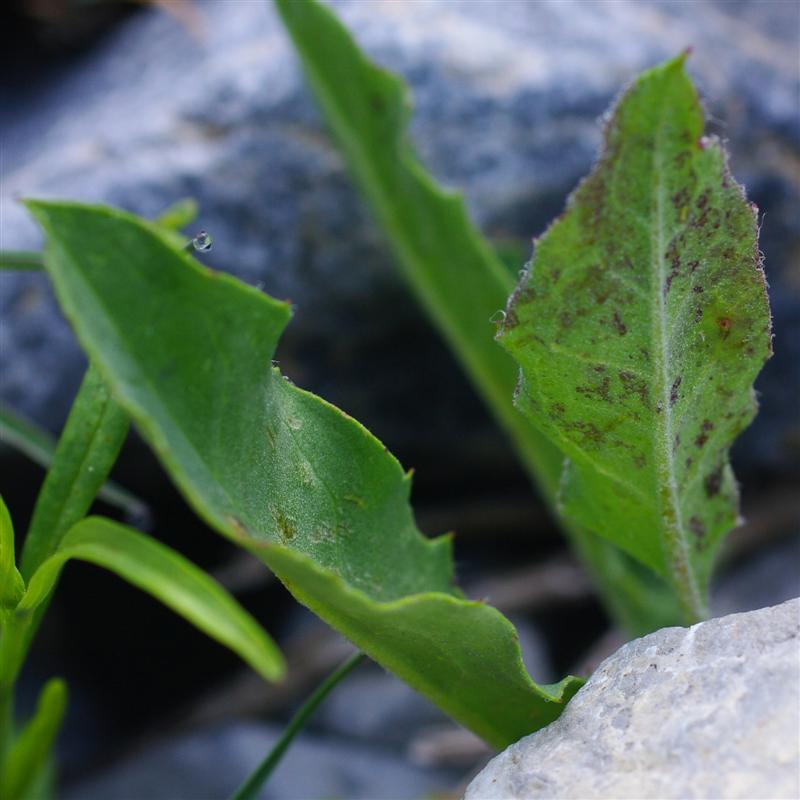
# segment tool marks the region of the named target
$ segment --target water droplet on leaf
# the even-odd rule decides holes
[[[213,237],[205,230],[201,230],[192,240],[191,244],[194,249],[199,252],[207,252],[211,250],[213,246]]]

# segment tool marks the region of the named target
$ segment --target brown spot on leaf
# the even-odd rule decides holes
[[[696,536],[698,540],[702,540],[705,535],[705,527],[702,521],[696,516],[692,516],[689,520],[688,526],[691,532]]]
[[[607,402],[611,400],[609,392],[610,388],[610,379],[605,376],[599,384],[583,386],[576,386],[576,392],[588,397],[596,397]]]
[[[695,439],[694,443],[696,447],[701,448],[704,446],[708,439],[708,434],[714,427],[710,420],[706,419],[702,424],[700,433]]]
[[[679,388],[682,382],[682,376],[678,376],[673,383],[671,387],[670,394],[670,407],[673,407],[676,403],[679,397]]]
[[[612,321],[615,329],[620,336],[624,336],[627,332],[627,327],[622,320],[618,310],[614,310],[613,317]]]
[[[634,394],[638,395],[644,404],[646,405],[648,401],[648,389],[647,382],[633,373],[624,370],[617,373],[623,387],[623,393],[628,397]]]
[[[706,495],[710,498],[712,498],[719,494],[722,482],[722,475],[723,467],[721,463],[717,468],[706,476],[704,480],[704,484]]]

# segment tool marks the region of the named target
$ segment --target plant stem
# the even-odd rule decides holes
[[[351,671],[367,657],[360,652],[351,656],[323,681],[293,717],[278,741],[264,760],[231,797],[230,800],[255,800],[258,793],[266,782],[295,737],[302,729],[309,718],[337,684],[343,680]]]
[[[2,773],[4,760],[11,745],[13,734],[14,700],[14,695],[13,686],[4,687],[0,686],[0,776]]]

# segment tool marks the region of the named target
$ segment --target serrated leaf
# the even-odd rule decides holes
[[[521,365],[518,405],[572,460],[562,479],[561,501],[566,514],[611,540],[672,582],[692,616],[700,615],[715,548],[737,518],[737,491],[728,462],[729,445],[755,414],[752,383],[771,351],[770,316],[757,242],[757,216],[728,172],[723,150],[716,140],[703,138],[702,108],[680,57],[643,74],[623,96],[605,130],[605,148],[596,167],[571,198],[566,211],[537,243],[533,263],[511,300],[499,340]]]
[[[55,553],[42,563],[30,579],[28,587],[17,608],[17,616],[31,615],[49,596],[65,564],[73,558],[95,564],[111,571],[154,597],[202,631],[237,654],[266,680],[274,681],[283,677],[285,666],[280,651],[256,620],[222,587],[202,570],[175,551],[145,534],[101,517],[89,517],[76,524],[62,539]]]
[[[74,204],[28,203],[47,234],[46,264],[60,302],[81,341],[191,504],[213,527],[256,553],[300,600],[374,658],[493,744],[503,746],[556,718],[582,681],[571,677],[554,686],[537,686],[524,670],[515,629],[496,609],[465,600],[452,583],[451,543],[447,537],[427,541],[417,530],[408,501],[410,478],[374,436],[340,410],[288,383],[270,363],[279,337],[290,316],[289,307],[228,276],[212,272],[175,247],[157,228],[123,212]]]
[[[512,399],[517,374],[513,363],[495,344],[492,320],[505,305],[524,257],[509,271],[470,220],[462,196],[439,185],[415,156],[407,129],[411,104],[410,91],[400,77],[371,62],[328,6],[314,0],[276,0],[276,4],[303,64],[310,85],[357,183],[387,238],[404,277],[502,427],[507,432],[539,490],[553,510],[563,462],[561,450],[513,408]],[[680,621],[680,612],[668,589],[611,543],[562,518],[562,528],[585,563],[614,619],[635,636]]]

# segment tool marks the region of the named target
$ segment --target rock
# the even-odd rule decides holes
[[[218,800],[229,796],[268,753],[282,731],[280,727],[240,723],[186,735],[154,744],[96,776],[66,789],[62,800],[128,800],[143,798],[150,800]],[[395,754],[362,743],[358,745],[302,734],[293,743],[259,797],[263,800],[284,800],[288,798],[345,797],[349,800],[412,800],[450,788],[454,781],[449,772],[411,766]]]
[[[712,585],[710,604],[712,613],[717,616],[772,606],[800,595],[800,522],[800,518],[795,525],[794,535],[750,555],[746,559],[724,571]]]
[[[14,199],[17,195],[66,197],[116,204],[150,217],[181,196],[194,195],[203,209],[197,226],[211,230],[217,244],[206,260],[297,304],[298,313],[278,355],[285,370],[299,383],[338,403],[394,446],[407,442],[444,465],[483,463],[488,425],[471,391],[389,265],[388,251],[356,195],[315,110],[285,36],[269,3],[228,3],[194,2],[206,33],[196,37],[154,7],[133,16],[77,59],[40,66],[33,82],[9,70],[0,79],[7,101],[0,116],[5,171],[0,198],[4,248],[36,248],[39,234]],[[424,159],[446,184],[465,188],[472,215],[489,235],[530,240],[562,208],[566,195],[591,165],[599,139],[598,115],[636,72],[693,44],[692,70],[731,146],[733,170],[765,213],[762,238],[773,292],[777,354],[761,378],[762,413],[738,450],[743,468],[783,468],[794,462],[791,442],[798,430],[792,402],[800,375],[799,296],[789,266],[798,245],[796,164],[800,123],[796,111],[796,8],[779,0],[701,4],[620,2],[496,3],[489,0],[423,0],[410,4],[341,0],[333,4],[370,55],[408,78],[417,102],[411,134]],[[84,365],[82,357],[41,276],[4,274],[0,291],[0,309],[6,322],[0,360],[2,399],[55,430],[60,426]],[[492,448],[511,464],[513,457],[497,438]]]
[[[715,619],[690,628],[666,628],[626,645],[605,661],[554,724],[517,742],[491,761],[466,789],[465,800],[559,798],[716,798],[768,799],[798,798],[800,789],[800,599],[774,607]]]

